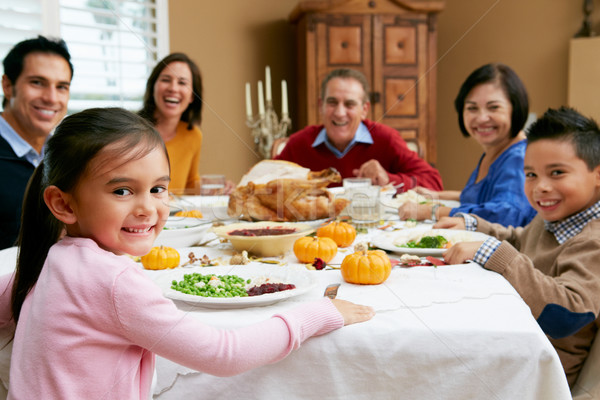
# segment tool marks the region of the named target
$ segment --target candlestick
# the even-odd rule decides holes
[[[288,108],[287,89],[287,84],[286,80],[282,80],[281,82],[282,98],[282,115],[288,115]]]
[[[245,92],[246,98],[246,110],[247,116],[250,120],[252,117],[252,113],[251,94],[251,89],[250,84],[248,81],[245,86],[246,94]]]
[[[262,118],[264,116],[265,110],[264,100],[263,87],[262,81],[258,81],[258,100],[259,114]]]
[[[246,89],[247,117],[246,124],[251,130],[257,152],[262,158],[267,159],[274,157],[273,151],[277,149],[281,140],[286,137],[291,126],[291,122],[288,112],[287,83],[284,79],[281,83],[282,93],[282,114],[280,119],[274,109],[271,93],[271,82],[270,69],[267,65],[266,74],[266,78],[267,100],[265,104],[263,88],[263,81],[258,81],[258,104],[259,114],[255,119],[251,114],[250,94],[249,83],[246,84]]]
[[[265,80],[266,85],[265,90],[266,88],[266,100],[267,102],[272,101],[271,88],[271,80],[270,67],[268,66],[266,66],[266,82]]]

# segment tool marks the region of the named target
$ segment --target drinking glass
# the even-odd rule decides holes
[[[224,193],[225,185],[226,180],[224,175],[214,174],[209,175],[202,175],[200,185],[200,195],[205,196],[215,196],[220,195]]]
[[[380,221],[380,188],[377,186],[360,186],[348,189],[347,196],[350,200],[349,211],[349,215],[355,224],[365,226],[374,226]]]
[[[343,186],[345,190],[356,187],[360,187],[371,186],[371,179],[369,178],[346,178],[344,179],[343,180]]]

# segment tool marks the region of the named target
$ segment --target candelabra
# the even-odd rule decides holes
[[[285,80],[281,81],[282,99],[282,108],[281,119],[279,119],[274,109],[271,93],[271,84],[270,67],[266,66],[266,103],[264,100],[262,81],[258,81],[258,107],[259,111],[258,118],[254,119],[252,108],[250,83],[246,83],[246,113],[247,117],[246,124],[251,130],[256,149],[261,156],[265,159],[271,158],[273,144],[277,139],[285,137],[291,126],[291,120],[288,113],[287,90],[287,84]]]
[[[246,124],[251,129],[255,147],[259,154],[265,159],[271,158],[273,144],[276,139],[285,137],[291,126],[291,120],[287,114],[282,114],[280,121],[273,107],[272,101],[267,101],[264,114],[260,114],[256,120],[248,117]]]

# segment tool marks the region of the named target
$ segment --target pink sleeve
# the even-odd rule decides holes
[[[118,320],[127,336],[134,343],[168,359],[193,369],[219,376],[232,376],[254,368],[281,360],[310,336],[322,334],[343,326],[343,318],[328,298],[297,307],[288,312],[273,317],[265,321],[237,329],[217,329],[204,324],[194,317],[176,308],[173,302],[163,297],[159,288],[148,278],[125,273],[119,283],[115,285],[115,307]]]

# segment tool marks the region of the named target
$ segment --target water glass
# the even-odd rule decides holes
[[[343,180],[343,186],[345,190],[356,187],[362,187],[371,186],[371,179],[369,178],[346,178],[344,179]]]
[[[348,213],[354,223],[358,225],[369,226],[374,226],[380,221],[380,188],[377,186],[363,186],[361,187],[355,187],[348,189],[347,196],[350,201]]]
[[[205,196],[215,196],[220,195],[224,193],[226,180],[224,175],[213,174],[211,175],[202,175],[200,185],[200,195]]]

